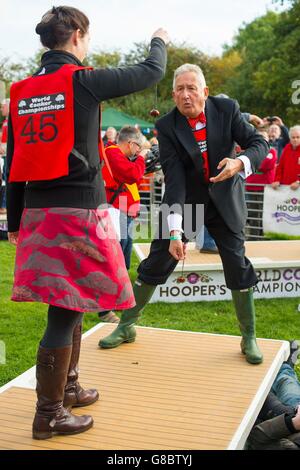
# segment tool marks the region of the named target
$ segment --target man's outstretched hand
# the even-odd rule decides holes
[[[218,176],[210,178],[210,182],[215,183],[217,183],[223,181],[232,177],[237,173],[241,171],[243,171],[244,167],[243,161],[239,159],[225,158],[219,163],[219,164],[217,168],[219,169],[223,168],[223,169]]]

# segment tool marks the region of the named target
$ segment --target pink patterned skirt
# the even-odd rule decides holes
[[[71,310],[82,312],[91,312],[114,309],[120,310],[133,307],[135,303],[131,283],[125,265],[124,257],[120,245],[117,239],[107,210],[98,210],[70,208],[45,208],[43,209],[24,209],[22,217],[16,254],[15,271],[15,277],[12,296],[12,301],[29,302],[41,302]]]

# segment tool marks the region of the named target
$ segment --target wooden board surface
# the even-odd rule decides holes
[[[139,327],[137,341],[112,350],[100,350],[97,345],[100,338],[107,335],[115,327],[106,325],[84,340],[80,364],[82,385],[97,388],[100,393],[100,400],[88,408],[75,409],[74,414],[93,414],[95,426],[85,433],[74,436],[58,436],[41,442],[31,439],[31,427],[35,406],[35,392],[29,389],[12,387],[0,395],[1,416],[0,439],[0,449],[137,449],[177,449],[227,449],[248,412],[252,410],[251,419],[255,419],[258,409],[253,413],[253,404],[266,381],[266,377],[274,366],[276,356],[279,368],[283,358],[278,361],[283,342],[268,340],[259,340],[265,357],[264,363],[258,366],[249,365],[239,351],[239,338],[222,335],[199,334]]]
[[[245,243],[246,251],[246,256],[252,260],[254,264],[256,260],[259,262],[270,262],[295,261],[300,262],[300,240],[298,241],[265,241],[247,242]],[[207,265],[212,264],[221,264],[221,259],[218,254],[201,254],[198,249],[189,249],[189,247],[194,247],[193,243],[190,244],[188,244],[187,254],[185,262],[185,269],[190,265],[203,264]],[[144,258],[148,256],[150,247],[149,242],[144,244],[136,244],[143,255]]]

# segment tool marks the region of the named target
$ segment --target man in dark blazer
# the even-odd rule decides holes
[[[104,348],[116,347],[123,342],[131,342],[135,340],[136,333],[133,325],[136,321],[142,309],[150,299],[157,285],[164,284],[178,262],[185,257],[186,228],[185,205],[191,205],[197,213],[198,206],[204,203],[204,212],[205,224],[217,244],[223,265],[226,284],[231,291],[242,335],[241,348],[248,362],[255,364],[262,363],[262,355],[256,343],[255,324],[255,313],[253,299],[253,287],[258,281],[251,262],[245,257],[244,238],[244,228],[246,220],[246,209],[243,180],[258,168],[268,151],[268,145],[252,126],[244,120],[235,101],[224,98],[210,97],[202,71],[199,67],[191,64],[185,64],[174,71],[173,96],[176,106],[172,111],[158,120],[157,125],[161,164],[165,177],[166,188],[163,203],[173,208],[167,217],[161,215],[159,233],[152,243],[149,257],[142,261],[138,269],[138,277],[134,287],[136,306],[124,312],[117,328],[112,334],[100,341],[99,345]],[[235,141],[245,150],[244,155],[234,158],[227,158],[232,155]],[[163,235],[167,221],[167,238]]]

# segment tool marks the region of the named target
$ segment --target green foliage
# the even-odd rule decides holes
[[[25,70],[23,64],[13,63],[10,62],[8,57],[4,57],[0,59],[0,80],[4,82],[7,96],[9,95],[9,89],[12,82],[22,79],[25,75]]]
[[[290,125],[300,122],[300,107],[292,103],[292,96],[295,91],[292,84],[300,78],[299,48],[300,44],[300,2],[293,2],[290,9],[279,14],[270,12],[240,29],[232,47],[226,49],[226,52],[238,51],[242,58],[242,63],[235,69],[236,73],[230,84],[230,94],[238,99],[243,110],[262,116],[271,115],[278,115]]]
[[[25,64],[26,74],[27,75],[31,75],[36,72],[36,71],[40,66],[42,54],[43,55],[46,51],[48,49],[44,48],[40,48],[34,55],[33,57],[29,58]]]
[[[19,63],[11,62],[8,57],[4,57],[0,59],[0,80],[4,81],[6,88],[6,94],[9,95],[9,91],[11,83],[21,80],[30,75],[34,73],[40,65],[40,61],[42,54],[47,50],[43,48],[38,50],[34,56],[26,61]]]
[[[222,57],[211,57],[209,63],[209,70],[206,76],[207,83],[208,83],[211,95],[216,95],[220,93],[224,93],[230,96],[231,92],[231,83],[235,76],[236,72],[238,68],[242,62],[242,58],[240,52],[236,50],[230,50],[232,51],[225,52]]]
[[[121,64],[122,56],[120,52],[118,51],[106,52],[101,50],[97,50],[88,56],[85,61],[86,64],[95,68],[116,67],[120,66]]]

